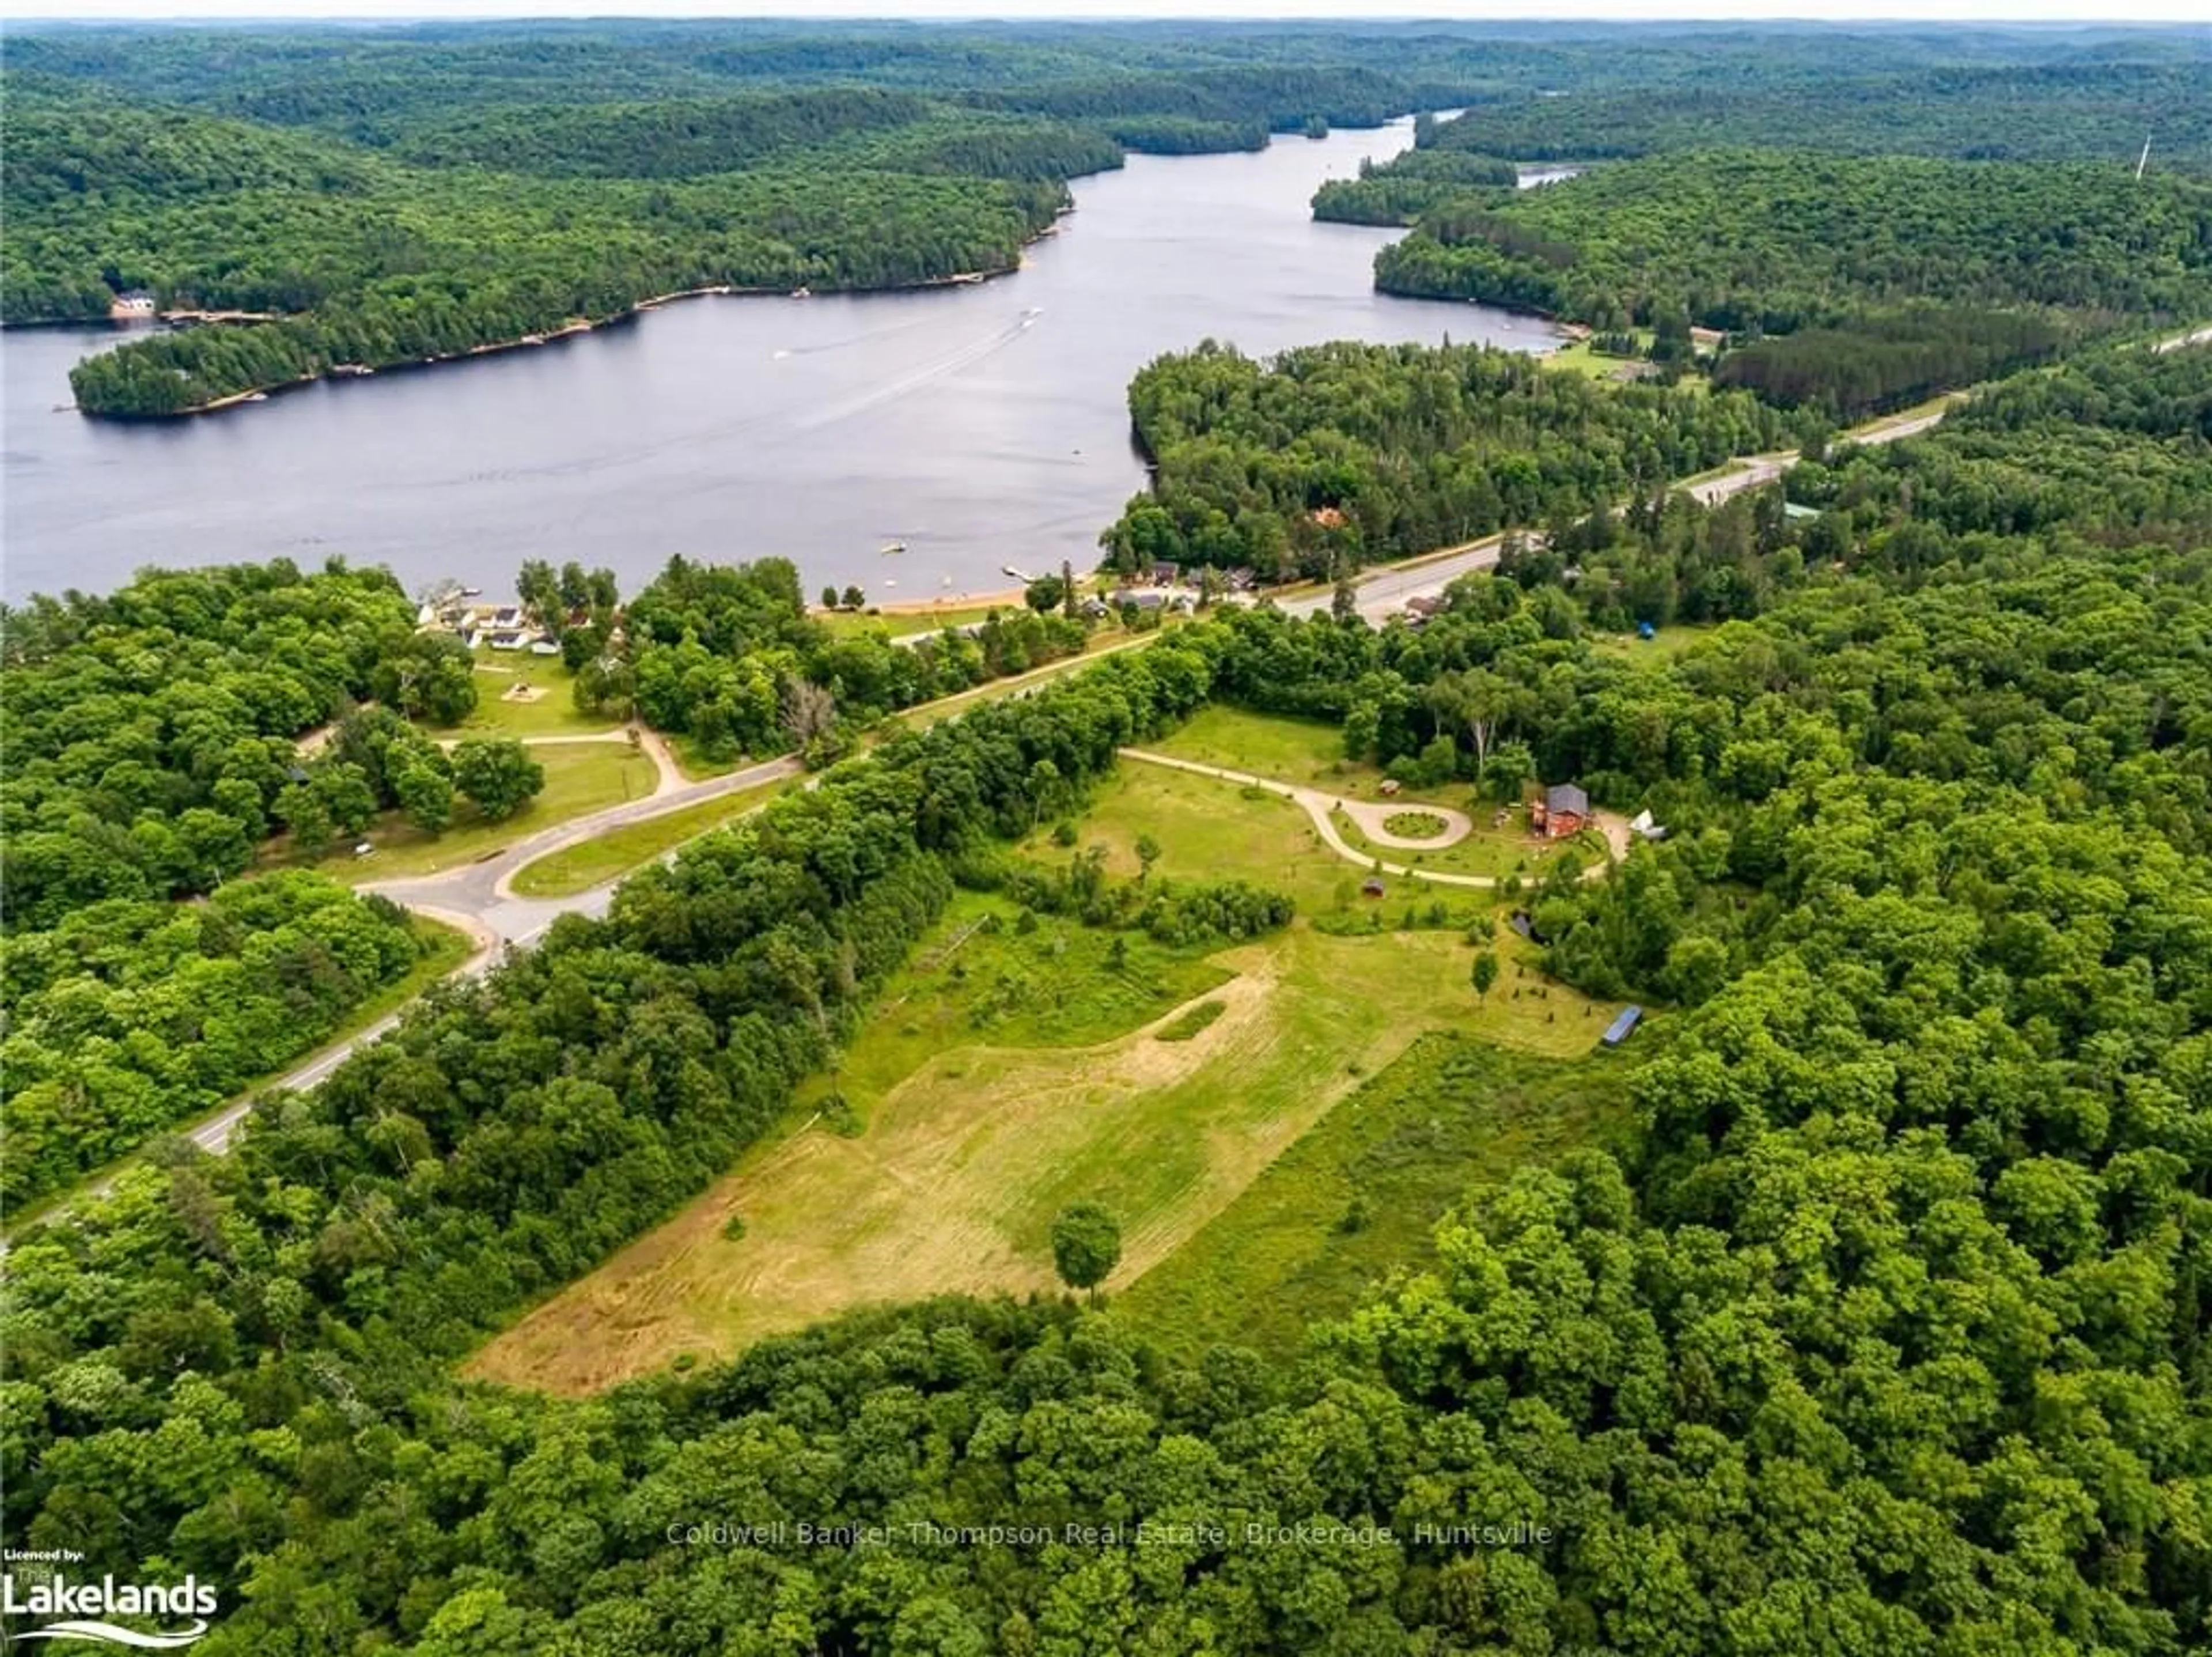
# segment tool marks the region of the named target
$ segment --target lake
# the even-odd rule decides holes
[[[1486,341],[1540,351],[1558,343],[1548,324],[1481,307],[1382,296],[1371,290],[1372,255],[1399,232],[1312,222],[1307,202],[1318,184],[1407,147],[1410,122],[1381,129],[1282,138],[1256,155],[1131,158],[1125,169],[1075,181],[1075,209],[1011,277],[972,285],[859,296],[692,299],[602,332],[471,362],[311,387],[216,415],[144,426],[89,421],[69,411],[68,368],[118,339],[109,328],[25,329],[0,335],[0,389],[4,389],[4,592],[110,590],[145,564],[184,566],[284,556],[311,567],[331,555],[389,566],[411,589],[447,575],[501,592],[526,557],[611,567],[632,592],[674,554],[719,563],[781,554],[799,564],[808,589],[856,582],[880,603],[1004,589],[1006,566],[1035,572],[1096,564],[1097,535],[1146,480],[1128,433],[1127,382],[1150,359],[1212,337],[1256,355],[1337,338],[1387,342]]]

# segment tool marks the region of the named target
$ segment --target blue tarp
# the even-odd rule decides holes
[[[1643,1015],[1643,1009],[1638,1006],[1632,1005],[1626,1008],[1611,1024],[1601,1039],[1606,1045],[1618,1045],[1634,1030]]]

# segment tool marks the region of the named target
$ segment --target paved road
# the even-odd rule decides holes
[[[540,831],[478,862],[433,875],[363,883],[357,890],[379,893],[409,908],[439,916],[451,914],[482,926],[506,945],[523,945],[540,935],[561,914],[605,915],[618,878],[565,898],[532,899],[517,896],[512,890],[512,878],[525,865],[559,850],[699,803],[798,775],[802,768],[796,756],[785,756],[702,782],[662,787],[646,798],[604,809]]]
[[[362,883],[356,890],[378,892],[416,912],[469,933],[477,948],[454,975],[482,975],[509,949],[531,943],[564,913],[604,916],[624,874],[581,892],[556,899],[527,899],[513,892],[512,879],[526,864],[572,845],[715,798],[798,775],[803,768],[796,756],[785,756],[700,783],[686,783],[661,734],[644,729],[639,744],[653,758],[659,776],[655,792],[648,796],[552,825],[468,865],[430,875]],[[213,1154],[225,1152],[259,1094],[277,1089],[301,1090],[320,1082],[356,1051],[392,1032],[405,1011],[404,1008],[325,1048],[185,1130],[185,1136]],[[985,688],[1024,695],[1033,685],[1114,652],[1149,643],[1158,635],[1147,634],[1082,657],[1055,662]],[[626,731],[532,739],[532,743],[628,741]],[[112,1189],[114,1175],[88,1182],[82,1194],[104,1197]],[[66,1212],[70,1203],[62,1201],[42,1217],[51,1219]],[[977,698],[972,690],[945,701],[955,704]]]
[[[1401,612],[1414,598],[1439,596],[1451,582],[1467,575],[1496,567],[1505,538],[1501,533],[1424,557],[1414,563],[1380,568],[1356,582],[1355,598],[1359,614],[1376,624]],[[1743,491],[1775,481],[1799,458],[1794,450],[1742,458],[1729,472],[1680,487],[1705,504],[1712,505]],[[1948,407],[1875,421],[1838,436],[1837,440],[1873,445],[1896,441],[1928,429],[1942,419]],[[1326,591],[1276,601],[1287,612],[1299,616],[1327,612],[1332,606],[1333,594]]]
[[[366,883],[360,887],[471,933],[478,947],[456,972],[481,975],[509,947],[529,944],[565,913],[604,916],[622,876],[567,898],[528,899],[512,892],[512,878],[526,864],[564,848],[690,806],[796,775],[802,766],[789,755],[702,782],[687,784],[660,734],[646,730],[639,740],[657,766],[658,783],[652,795],[549,827],[467,866],[432,875]],[[1505,537],[1500,533],[1367,575],[1356,584],[1359,612],[1378,623],[1416,597],[1437,595],[1462,576],[1495,566]],[[1374,868],[1376,860],[1345,842],[1333,819],[1334,796],[1273,780],[1127,748],[1126,757],[1274,791],[1302,805],[1331,849],[1351,862]],[[402,1015],[396,1012],[254,1090],[301,1089],[319,1082],[357,1049],[389,1033]],[[1797,457],[1787,453],[1747,458],[1731,472],[1687,487],[1708,504],[1777,478]],[[188,1138],[213,1154],[225,1150],[252,1106],[240,1100],[186,1130]],[[1947,411],[1881,420],[1845,435],[1863,444],[1893,441],[1933,427]],[[1156,635],[1146,635],[1073,661],[1054,663],[993,688],[1025,695],[1024,681],[1049,679],[1117,650],[1148,644]],[[1384,862],[1382,871],[1443,885],[1488,888],[1497,883],[1488,877],[1418,869]],[[1332,593],[1277,600],[1291,614],[1310,614],[1329,608]],[[1625,822],[1601,812],[1597,819],[1617,857],[1626,851],[1628,837]],[[624,732],[533,739],[539,743],[628,740]],[[2209,326],[2160,343],[2160,351],[2212,340]],[[94,1195],[106,1194],[112,1178],[86,1187]],[[975,696],[968,692],[945,700],[957,704]]]

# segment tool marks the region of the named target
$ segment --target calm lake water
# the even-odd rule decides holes
[[[809,587],[858,582],[881,602],[1003,589],[1006,565],[1033,572],[1096,564],[1096,537],[1146,480],[1130,442],[1125,387],[1143,363],[1210,337],[1259,355],[1320,340],[1475,341],[1547,350],[1557,337],[1542,321],[1468,305],[1394,299],[1371,290],[1373,253],[1398,232],[1313,223],[1307,202],[1319,182],[1407,147],[1409,124],[1281,141],[1254,155],[1131,159],[1125,170],[1075,182],[1076,210],[1015,275],[983,283],[899,295],[690,300],[605,332],[460,364],[312,387],[209,417],[137,427],[87,420],[69,411],[68,368],[117,339],[108,329],[27,330],[0,335],[0,387],[4,387],[4,593],[111,589],[143,564],[188,565],[286,556],[310,567],[332,554],[392,568],[411,588],[447,575],[499,592],[529,557],[612,567],[633,591],[673,554],[719,562],[782,554],[799,564]]]

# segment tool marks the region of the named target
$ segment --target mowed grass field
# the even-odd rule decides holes
[[[396,811],[381,813],[365,837],[374,849],[368,856],[353,856],[351,838],[340,835],[319,866],[331,877],[350,883],[430,874],[485,857],[536,832],[592,811],[650,795],[659,778],[651,758],[621,741],[533,746],[530,754],[544,769],[545,784],[541,793],[508,819],[495,822],[485,819],[467,801],[457,799],[453,821],[434,836],[416,827]],[[267,842],[258,860],[264,865],[297,865],[286,836]]]
[[[722,827],[756,810],[791,784],[787,781],[761,784],[622,827],[535,859],[515,872],[510,885],[518,895],[537,898],[562,897],[580,892],[633,870],[713,830]]]
[[[1376,766],[1346,758],[1340,729],[1325,723],[1212,704],[1203,708],[1170,736],[1139,745],[1152,752],[1338,793],[1358,792],[1371,798],[1382,774]]]
[[[1593,649],[1640,664],[1664,664],[1690,650],[1720,631],[1714,624],[1674,624],[1656,630],[1655,637],[1648,641],[1632,633],[1593,633],[1589,640]]]
[[[875,632],[891,638],[936,632],[947,626],[957,627],[983,621],[994,612],[1025,607],[1019,603],[1003,600],[996,603],[949,603],[924,611],[907,610],[890,612],[814,611],[812,615],[833,633],[842,636]]]
[[[754,1153],[705,1197],[492,1342],[471,1362],[471,1374],[561,1392],[586,1392],[653,1371],[686,1354],[712,1357],[853,1307],[944,1293],[1054,1290],[1048,1228],[1068,1203],[1097,1200],[1121,1216],[1125,1253],[1108,1289],[1126,1290],[1172,1260],[1357,1088],[1433,1031],[1553,1060],[1588,1055],[1614,1009],[1540,980],[1522,941],[1500,929],[1501,981],[1480,1002],[1468,982],[1474,950],[1457,929],[1332,935],[1303,920],[1273,937],[1210,953],[1166,950],[1139,935],[1114,935],[1046,916],[1028,932],[1004,899],[963,897],[885,994],[833,1078],[819,1077],[802,1095],[797,1129]],[[1128,765],[1079,825],[1079,843],[1104,842],[1137,867],[1121,838],[1141,825],[1165,848],[1154,875],[1314,883],[1306,859],[1325,859],[1328,897],[1348,863],[1303,844],[1311,825],[1294,807],[1207,781]],[[858,1130],[842,1134],[813,1115],[835,1087]]]
[[[1526,882],[1542,879],[1563,852],[1560,844],[1539,842],[1528,833],[1526,810],[1517,806],[1510,810],[1503,825],[1495,822],[1496,807],[1465,799],[1460,807],[1472,817],[1475,826],[1469,834],[1454,844],[1429,850],[1387,846],[1372,840],[1343,812],[1333,813],[1337,828],[1348,844],[1385,861],[1419,869],[1503,879],[1517,874]],[[1576,846],[1585,864],[1603,859],[1606,854],[1602,838],[1594,833]]]
[[[580,734],[616,728],[620,722],[599,715],[586,716],[577,711],[573,700],[574,675],[558,657],[536,657],[525,652],[497,652],[479,649],[475,672],[478,705],[455,731],[433,733],[441,735],[501,735],[523,738]],[[526,692],[526,700],[512,693]]]

